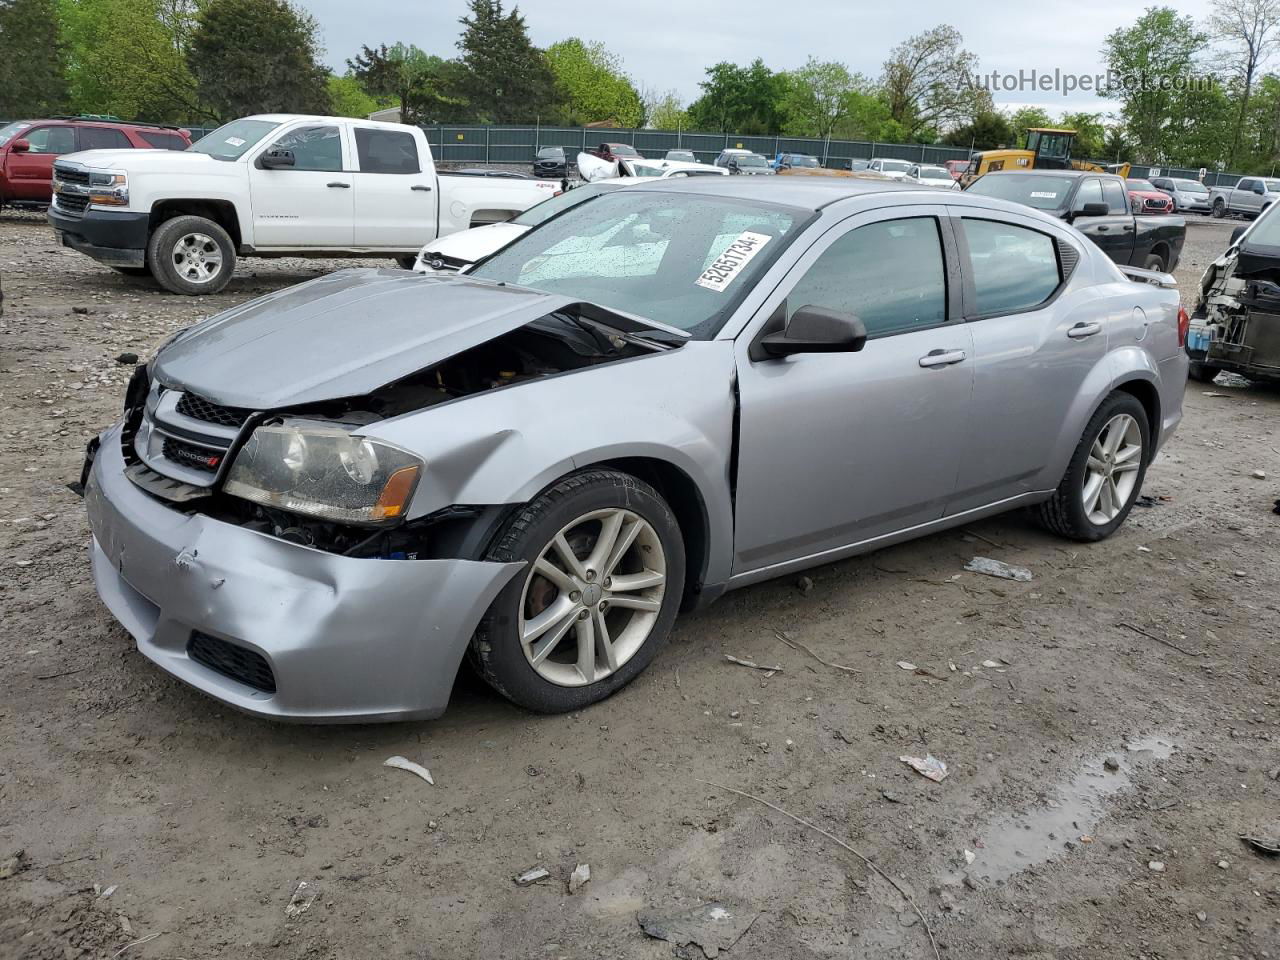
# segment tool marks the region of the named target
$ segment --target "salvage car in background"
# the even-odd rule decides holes
[[[168,291],[191,295],[216,293],[230,281],[238,257],[318,256],[335,257],[386,256],[409,268],[425,240],[477,225],[503,221],[562,189],[559,181],[437,173],[425,133],[416,126],[340,118],[291,115],[263,115],[236,120],[207,135],[186,151],[100,151],[63,157],[55,162],[54,201],[47,214],[59,242],[127,274],[150,275]]]
[[[1130,200],[1131,210],[1138,215],[1166,215],[1174,212],[1173,201],[1167,193],[1159,190],[1149,181],[1131,177],[1124,180]]]
[[[821,164],[817,158],[810,155],[795,153],[780,153],[769,163],[774,170],[781,170],[794,168],[811,169],[821,168]]]
[[[1191,359],[1190,377],[1209,383],[1224,369],[1259,382],[1280,383],[1280,221],[1273,206],[1247,228],[1240,228],[1226,252],[1207,267],[1202,277],[1186,349]]]
[[[960,190],[960,186],[956,179],[951,175],[945,167],[936,165],[917,164],[911,166],[907,175],[907,179],[918,184],[946,189]]]
[[[878,173],[891,179],[904,181],[908,179],[909,173],[913,164],[908,161],[889,158],[873,158],[868,162],[867,170]]]
[[[549,178],[564,178],[568,176],[569,168],[565,149],[563,147],[553,146],[539,149],[532,164],[532,171],[535,176]]]
[[[1127,518],[1151,459],[1179,423],[1187,364],[1177,291],[1153,273],[1136,283],[1059,219],[1008,202],[878,181],[794,176],[770,182],[707,176],[619,189],[549,219],[462,276],[432,277],[391,270],[340,271],[241,305],[180,332],[134,374],[121,421],[101,434],[85,465],[92,566],[99,595],[152,661],[201,691],[254,715],[309,721],[380,720],[442,713],[464,654],[494,689],[537,711],[573,711],[617,691],[645,668],[666,640],[676,613],[734,589],[1027,505],[1056,534],[1086,542],[1109,536]]]
[[[1243,177],[1232,187],[1212,187],[1209,191],[1212,216],[1220,218],[1232,214],[1255,216],[1268,208],[1280,194],[1280,179],[1257,177]]]
[[[1185,239],[1186,221],[1177,216],[1137,217],[1132,213],[1124,179],[1119,176],[1086,171],[1045,170],[1039,171],[989,173],[972,182],[965,192],[1017,202],[1067,221],[1087,236],[1115,262],[1160,271],[1173,271],[1177,266]]]
[[[1167,177],[1151,177],[1150,182],[1154,187],[1170,196],[1173,204],[1173,212],[1211,213],[1210,190],[1197,180]]]

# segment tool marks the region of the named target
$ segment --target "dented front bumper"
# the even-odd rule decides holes
[[[222,702],[256,716],[308,722],[352,722],[433,717],[443,712],[468,641],[492,600],[523,565],[462,560],[395,560],[348,558],[291,543],[201,515],[179,512],[144,493],[125,476],[118,426],[104,433],[86,484],[93,575],[100,598],[137,641],[139,650],[169,673]]]

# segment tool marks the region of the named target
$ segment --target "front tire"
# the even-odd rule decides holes
[[[204,217],[181,215],[164,222],[153,232],[148,245],[147,262],[156,281],[169,292],[187,295],[203,295],[217,293],[227,285],[234,271],[236,256],[231,238],[220,225]]]
[[[1050,531],[1069,539],[1085,542],[1098,541],[1111,535],[1126,519],[1141,489],[1150,458],[1151,440],[1146,411],[1140,402],[1130,394],[1116,390],[1106,398],[1090,420],[1065,474],[1053,496],[1038,507],[1038,520]]]
[[[1150,254],[1145,259],[1144,265],[1146,269],[1161,272],[1166,270],[1163,258],[1156,254]]]
[[[560,480],[513,516],[486,553],[486,560],[502,562],[524,561],[528,566],[498,595],[477,629],[470,647],[471,660],[484,680],[515,704],[540,713],[574,711],[610,696],[644,670],[667,639],[680,604],[684,583],[685,561],[683,538],[673,513],[656,490],[631,475],[611,470],[591,469]]]
[[[411,255],[407,256],[397,256],[393,258],[401,270],[412,270],[416,262],[416,255]]]
[[[1212,217],[1220,219],[1225,216],[1225,202],[1222,198],[1218,198],[1213,202],[1212,211]]]

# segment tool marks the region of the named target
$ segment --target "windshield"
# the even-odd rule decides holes
[[[233,161],[238,159],[260,141],[271,131],[280,126],[279,122],[253,119],[241,119],[223,125],[194,143],[188,150],[209,155],[215,159],[226,161]]]
[[[881,160],[881,169],[885,171],[900,172],[908,172],[911,166],[907,161],[889,160]]]
[[[522,285],[591,302],[680,328],[703,340],[714,335],[760,276],[783,250],[811,214],[801,209],[769,203],[717,198],[679,192],[631,188],[600,197],[585,207],[574,208],[514,241],[470,272],[473,277]]]
[[[1156,188],[1148,180],[1134,179],[1128,179],[1127,182],[1128,189],[1132,190],[1143,191],[1156,192]]]
[[[696,162],[696,157],[692,151],[685,151],[674,150],[666,152],[666,160],[690,162]]]
[[[537,226],[564,211],[611,190],[619,187],[604,183],[594,183],[580,186],[543,201],[529,208],[507,222],[523,226],[532,227]]]
[[[15,138],[18,134],[29,126],[29,122],[12,122],[0,128],[0,146],[4,145],[10,140]]]
[[[748,167],[764,167],[768,165],[764,157],[752,153],[747,155],[738,155],[735,158],[739,166]]]
[[[1181,179],[1173,181],[1177,189],[1182,192],[1197,194],[1207,194],[1208,190],[1205,186],[1197,181]]]
[[[662,166],[652,166],[636,163],[628,163],[632,176],[643,177],[660,177],[665,173],[667,168]]]
[[[1251,246],[1280,247],[1280,219],[1276,215],[1276,206],[1271,204],[1253,223],[1242,241]]]
[[[815,168],[820,165],[815,157],[803,155],[791,155],[790,162],[793,167]]]
[[[1013,173],[996,173],[983,176],[969,186],[967,191],[977,195],[993,197],[1021,203],[1038,209],[1055,210],[1064,206],[1073,182],[1073,178]]]
[[[563,158],[564,154],[563,149],[558,147],[543,148],[537,152],[537,157],[540,159]]]
[[[640,154],[632,146],[625,144],[608,144],[606,145],[614,155],[620,157],[639,158]]]

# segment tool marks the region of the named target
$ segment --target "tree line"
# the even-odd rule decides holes
[[[1212,14],[1201,24],[1169,7],[1151,7],[1132,24],[1107,36],[1099,53],[1107,68],[1127,81],[1101,91],[1116,103],[1112,112],[1051,114],[1039,108],[1000,110],[977,78],[980,64],[955,27],[943,24],[910,37],[891,49],[876,77],[858,73],[842,63],[811,58],[795,70],[772,70],[760,57],[747,64],[720,62],[706,68],[698,98],[685,104],[676,92],[638,84],[605,45],[570,36],[543,49],[534,45],[518,7],[506,8],[502,0],[469,0],[452,59],[435,56],[406,43],[366,43],[340,73],[322,65],[317,21],[293,0],[0,0],[0,118],[26,118],[65,112],[108,113],[127,118],[206,125],[257,112],[302,112],[362,116],[391,105],[410,123],[535,123],[574,126],[603,121],[625,127],[953,145],[980,149],[1023,144],[1028,126],[1067,126],[1079,131],[1075,155],[1194,167],[1271,170],[1280,156],[1280,77],[1268,70],[1280,40],[1280,0],[1213,0]]]

